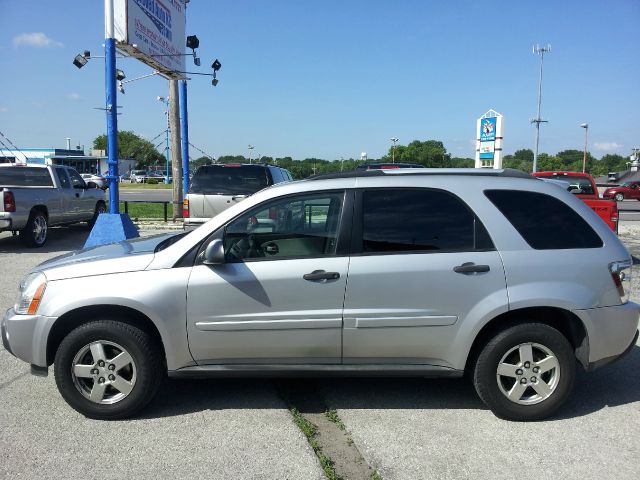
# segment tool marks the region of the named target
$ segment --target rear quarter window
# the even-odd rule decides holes
[[[602,240],[585,219],[564,202],[550,195],[530,191],[510,190],[485,190],[485,195],[507,219],[530,246],[538,250],[598,248],[603,246]]]

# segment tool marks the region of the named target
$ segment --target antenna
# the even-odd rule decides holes
[[[535,147],[532,172],[537,172],[537,164],[539,141],[540,124],[549,122],[542,119],[540,115],[541,113],[541,104],[542,82],[543,62],[545,53],[551,52],[551,45],[548,44],[542,48],[537,44],[533,46],[533,53],[540,56],[540,66],[538,92],[537,113],[537,117],[530,122],[536,125],[536,136]]]

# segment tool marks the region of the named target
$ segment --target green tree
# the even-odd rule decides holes
[[[159,153],[153,144],[132,131],[118,131],[118,157],[123,158],[136,159],[138,168],[144,168],[151,165],[160,165],[166,162],[165,156]],[[95,138],[93,142],[93,148],[107,151],[107,136],[104,134]]]
[[[405,146],[401,145],[396,146],[395,153],[395,161],[403,163],[417,163],[429,167],[436,168],[447,167],[451,165],[451,160],[442,141],[432,140],[423,141],[415,140]],[[383,162],[391,162],[393,157],[393,147],[390,147],[389,152],[379,160]]]

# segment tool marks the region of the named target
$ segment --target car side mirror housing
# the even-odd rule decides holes
[[[86,188],[98,188],[98,186],[95,182],[91,181],[87,181],[89,182],[86,182]]]
[[[215,239],[207,246],[204,252],[203,264],[208,265],[217,265],[224,264],[226,261],[223,241],[219,239]]]
[[[84,185],[78,185],[80,184],[73,185],[73,188],[76,189],[85,189],[89,188],[88,184],[85,183]]]

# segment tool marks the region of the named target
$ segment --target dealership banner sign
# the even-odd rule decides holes
[[[183,0],[114,0],[114,11],[115,35],[118,49],[122,50],[153,68],[172,78],[183,78],[183,74],[178,72],[185,72],[185,57],[176,55],[185,53],[185,41],[186,9]]]

